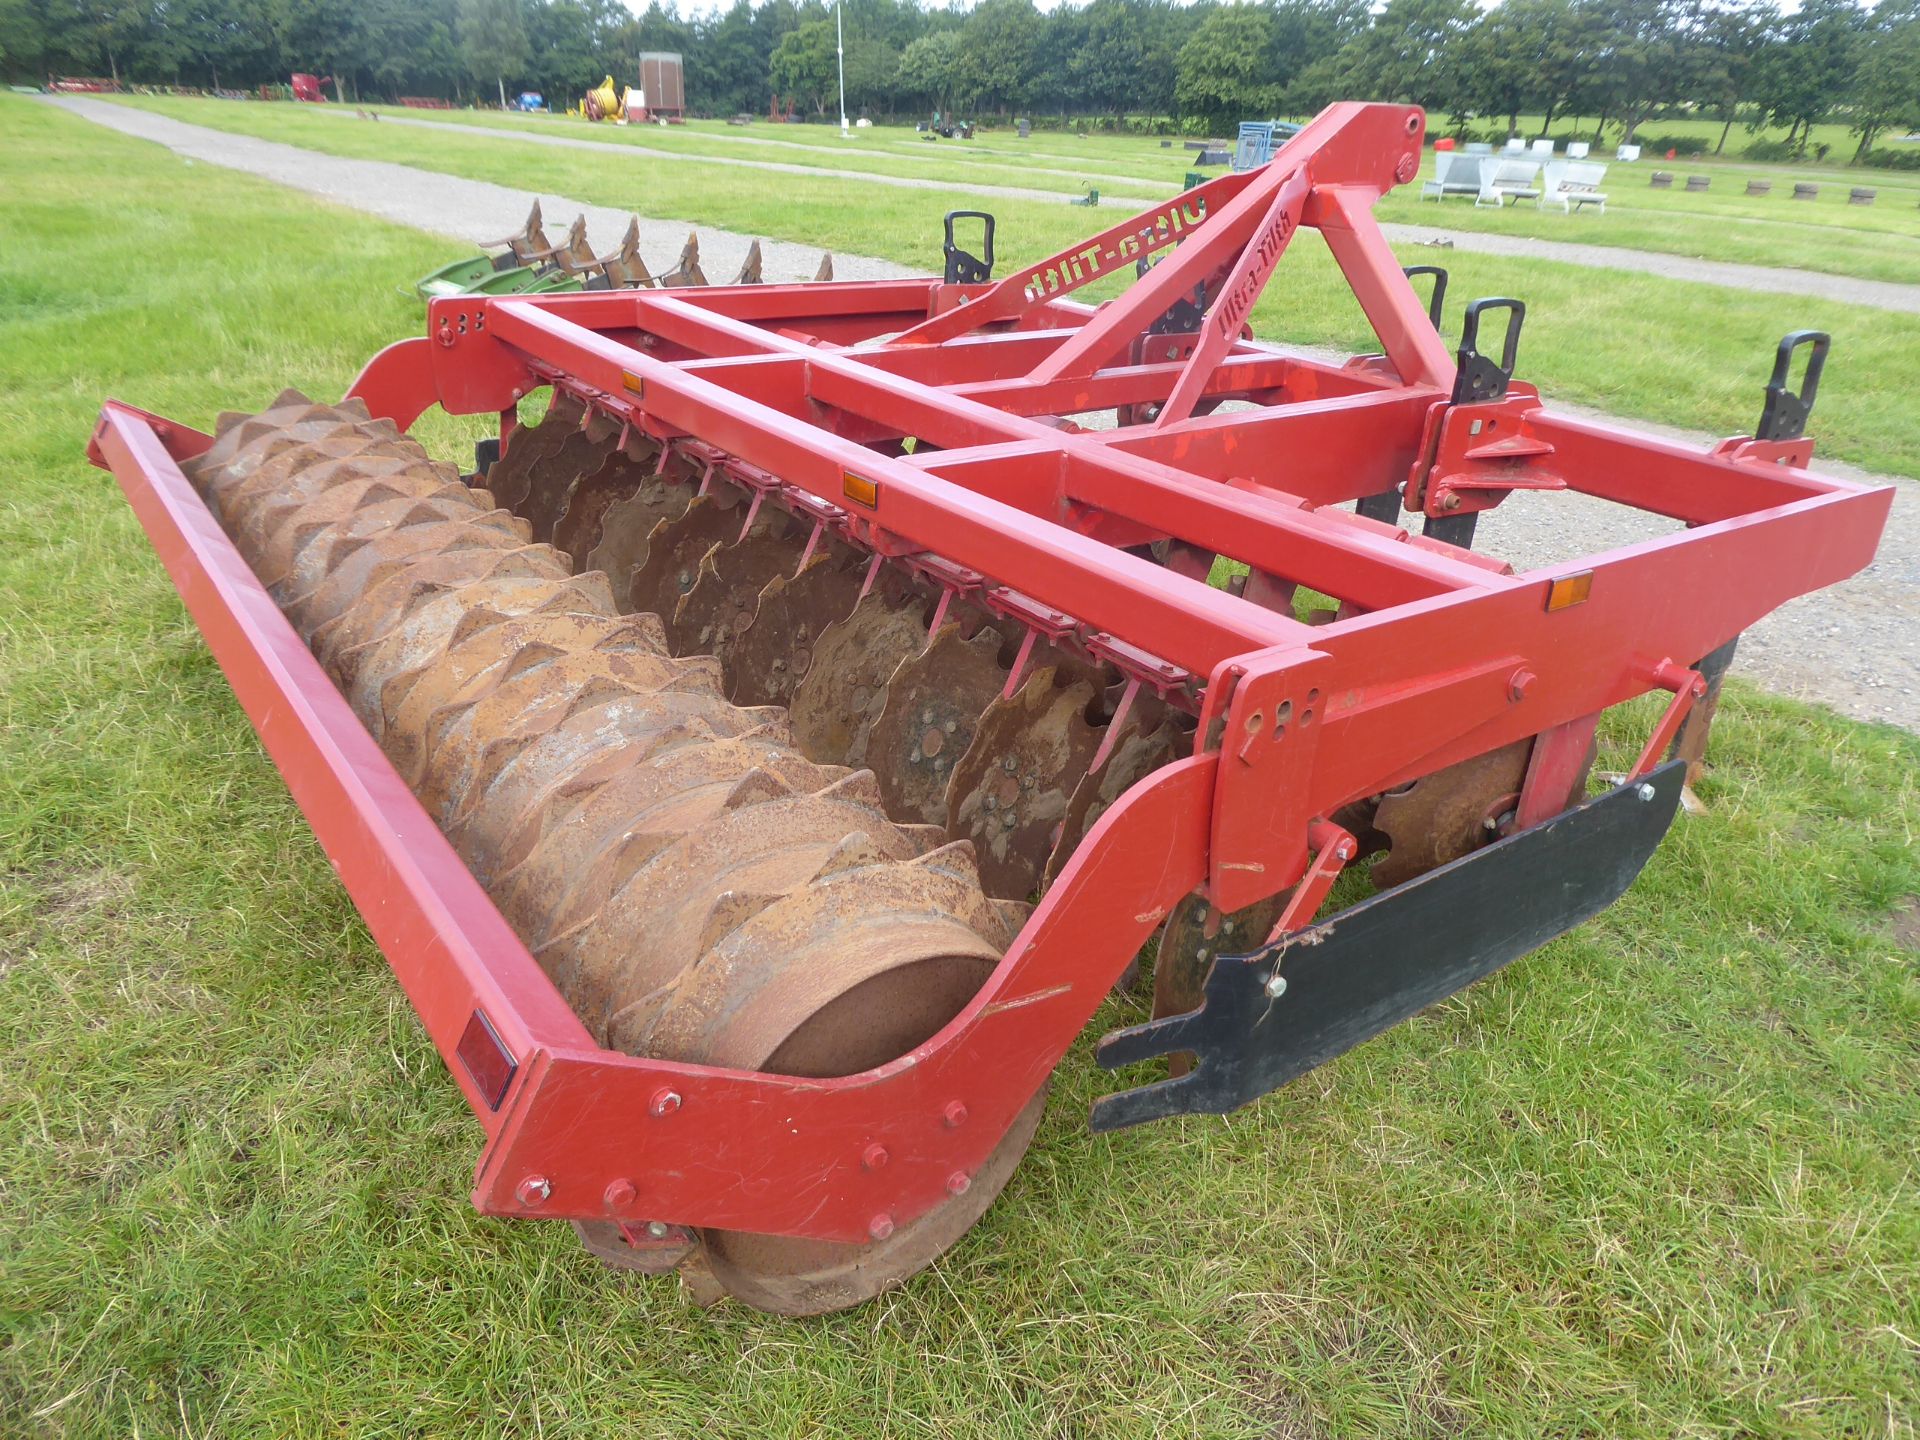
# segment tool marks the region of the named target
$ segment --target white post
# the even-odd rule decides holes
[[[839,75],[840,127],[843,138],[849,137],[850,133],[845,103],[844,62],[844,41],[840,3],[835,4],[836,25],[836,43]]]

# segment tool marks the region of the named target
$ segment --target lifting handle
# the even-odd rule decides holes
[[[984,283],[990,281],[994,260],[995,217],[989,212],[959,210],[948,212],[944,218],[945,236],[943,250],[945,266],[944,279],[947,284]],[[984,235],[982,256],[978,257],[958,247],[955,241],[955,221],[962,219],[976,219],[982,222]]]
[[[1435,265],[1415,265],[1403,267],[1403,273],[1411,282],[1416,276],[1425,275],[1433,277],[1433,284],[1428,306],[1429,318],[1437,333],[1441,330],[1444,299],[1448,281],[1448,273],[1445,268]]]
[[[1761,440],[1794,440],[1802,436],[1814,405],[1820,380],[1831,342],[1828,333],[1810,330],[1789,332],[1779,344],[1772,374],[1765,391],[1765,405],[1754,436]],[[1811,345],[1799,393],[1788,389],[1788,378],[1794,351],[1803,345]]]
[[[1452,402],[1456,404],[1499,400],[1504,399],[1515,368],[1519,338],[1526,310],[1525,302],[1514,298],[1483,298],[1471,302],[1466,309],[1457,361],[1457,372]],[[1479,319],[1484,311],[1506,308],[1509,314],[1501,361],[1497,364],[1477,350]]]

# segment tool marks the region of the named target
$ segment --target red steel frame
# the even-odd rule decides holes
[[[545,385],[565,386],[603,413],[725,465],[736,480],[972,600],[1100,656],[1200,714],[1198,750],[1137,784],[1086,837],[972,1005],[913,1055],[846,1080],[798,1079],[643,1059],[597,1048],[346,706],[178,469],[206,436],[111,402],[89,450],[118,477],[224,670],[487,1133],[472,1199],[486,1213],[664,1222],[855,1241],[931,1210],[979,1166],[1168,911],[1197,888],[1230,910],[1297,883],[1329,815],[1347,802],[1535,734],[1537,765],[1580,749],[1598,711],[1653,689],[1677,691],[1647,764],[1692,698],[1690,665],[1787,599],[1841,579],[1870,561],[1893,493],[1809,475],[1807,442],[1729,441],[1707,453],[1547,412],[1528,386],[1488,404],[1451,404],[1454,366],[1370,214],[1378,195],[1417,173],[1424,119],[1406,107],[1337,104],[1259,170],[1221,178],[997,283],[956,287],[931,280],[433,301],[426,335],[388,347],[350,392],[405,427],[435,403],[456,414],[500,412],[509,446],[516,402]],[[1510,488],[1569,489],[1670,517],[1684,530],[1529,574],[1334,507],[1408,480],[1408,506],[1438,515],[1488,507]],[[1253,343],[1242,322],[1299,226],[1320,231],[1377,334],[1385,355],[1338,368]],[[1167,538],[1337,597],[1339,617],[1319,627],[1126,551]],[[502,1099],[460,1050],[480,1013],[516,1066]],[[1203,280],[1218,298],[1195,335],[1144,333]],[[1064,297],[1155,252],[1166,258],[1099,309]],[[1095,433],[1052,418],[1117,406],[1152,419]],[[1550,609],[1554,580],[1588,577],[1585,601]],[[875,1142],[891,1153],[884,1169],[860,1163]]]

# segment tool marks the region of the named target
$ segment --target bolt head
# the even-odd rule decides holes
[[[669,1088],[662,1088],[654,1093],[651,1099],[649,1108],[652,1115],[656,1117],[663,1117],[677,1111],[682,1105],[682,1097],[675,1091]]]
[[[963,1195],[971,1188],[971,1179],[965,1172],[955,1171],[947,1178],[946,1187],[949,1194],[956,1197]]]
[[[650,1237],[656,1239],[663,1239],[667,1237],[670,1228],[666,1222],[656,1220],[648,1222],[646,1229]]]
[[[1651,783],[1643,782],[1636,787],[1636,793],[1641,802],[1652,802],[1656,797],[1657,791]]]
[[[943,1121],[947,1128],[953,1129],[958,1128],[966,1123],[969,1113],[965,1104],[956,1100],[948,1103],[943,1110]]]
[[[867,1146],[862,1153],[861,1162],[864,1169],[871,1171],[879,1170],[887,1164],[890,1158],[888,1150],[882,1145],[875,1143]]]
[[[885,1241],[894,1233],[895,1224],[891,1216],[883,1212],[872,1217],[868,1227],[870,1236],[875,1242]]]
[[[1523,668],[1514,672],[1509,680],[1509,697],[1511,701],[1517,702],[1523,699],[1533,687],[1536,677],[1530,670]]]
[[[543,1203],[550,1197],[552,1188],[548,1179],[541,1175],[531,1174],[522,1178],[516,1188],[516,1197],[521,1206],[530,1207]]]
[[[1277,999],[1284,995],[1288,987],[1287,978],[1282,974],[1276,971],[1267,981],[1264,988],[1267,995],[1270,999]]]
[[[620,1178],[609,1183],[603,1195],[604,1206],[611,1212],[618,1212],[631,1206],[637,1199],[637,1188],[631,1180]]]

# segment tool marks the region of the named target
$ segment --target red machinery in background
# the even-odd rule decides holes
[[[295,73],[290,76],[290,86],[294,101],[310,103],[328,103],[322,87],[333,82],[333,77],[319,77],[304,73]]]
[[[1756,432],[1705,451],[1553,412],[1515,374],[1524,306],[1477,300],[1451,354],[1370,213],[1381,193],[1417,174],[1424,117],[1406,106],[1335,104],[1258,170],[1225,175],[1003,278],[952,239],[943,278],[431,301],[426,331],[375,356],[349,392],[371,413],[282,407],[209,436],[115,402],[104,408],[89,454],[114,472],[486,1134],[472,1199],[487,1214],[573,1219],[600,1255],[645,1269],[673,1266],[770,1310],[849,1304],[918,1267],[970,1225],[1026,1145],[1046,1078],[1144,944],[1158,935],[1155,1018],[1102,1041],[1103,1066],[1174,1056],[1171,1072],[1099,1100],[1095,1128],[1242,1105],[1584,921],[1624,892],[1668,828],[1737,636],[1776,605],[1860,570],[1872,557],[1893,493],[1811,475],[1804,435],[1826,337],[1788,337]],[[806,854],[804,883],[651,839],[628,872],[614,850],[663,831],[635,822],[578,862],[619,873],[584,887],[604,899],[667,855],[703,898],[685,927],[658,903],[614,928],[637,953],[683,933],[697,957],[670,981],[602,1008],[564,944],[610,912],[528,928],[481,819],[505,779],[438,787],[403,775],[394,756],[421,678],[336,689],[338,647],[304,618],[260,529],[201,498],[251,491],[323,533],[300,426],[344,425],[326,455],[402,454],[402,431],[430,408],[501,418],[498,458],[473,480],[524,529],[611,576],[624,660],[655,679],[610,681],[607,639],[557,662],[603,678],[533,727],[550,650],[455,667],[444,693],[502,675],[485,773],[500,776],[595,705],[658,706],[690,685],[725,689],[773,756],[715,790],[779,844],[793,786],[840,798],[860,777],[792,780],[802,764],[871,766],[887,812]],[[991,951],[967,989],[879,1057],[859,1038],[883,1013],[842,1006],[808,1055],[662,1038],[827,1014],[817,995],[870,933],[881,851],[891,867],[933,864]],[[1383,351],[1336,366],[1286,355],[1250,337],[1252,306],[1303,226],[1324,238]],[[1659,538],[1525,573],[1472,549],[1475,517],[1519,490],[1583,494],[1673,521]],[[1586,780],[1600,715],[1647,693],[1665,698],[1628,777],[1594,796]],[[604,754],[517,819],[521,835],[571,835],[617,766]],[[313,574],[337,586],[389,533],[370,517]],[[1380,851],[1372,894],[1322,915],[1335,880]],[[238,464],[277,440],[294,480],[245,479]],[[469,697],[418,733],[455,738],[483,722]],[[465,500],[381,498],[399,528]],[[436,604],[452,581],[422,579],[394,604]],[[1130,282],[1095,308],[1071,294],[1115,276]],[[547,419],[521,427],[518,406],[546,390]],[[907,636],[871,681],[879,634]],[[1799,392],[1786,372],[1801,347],[1811,351]]]

